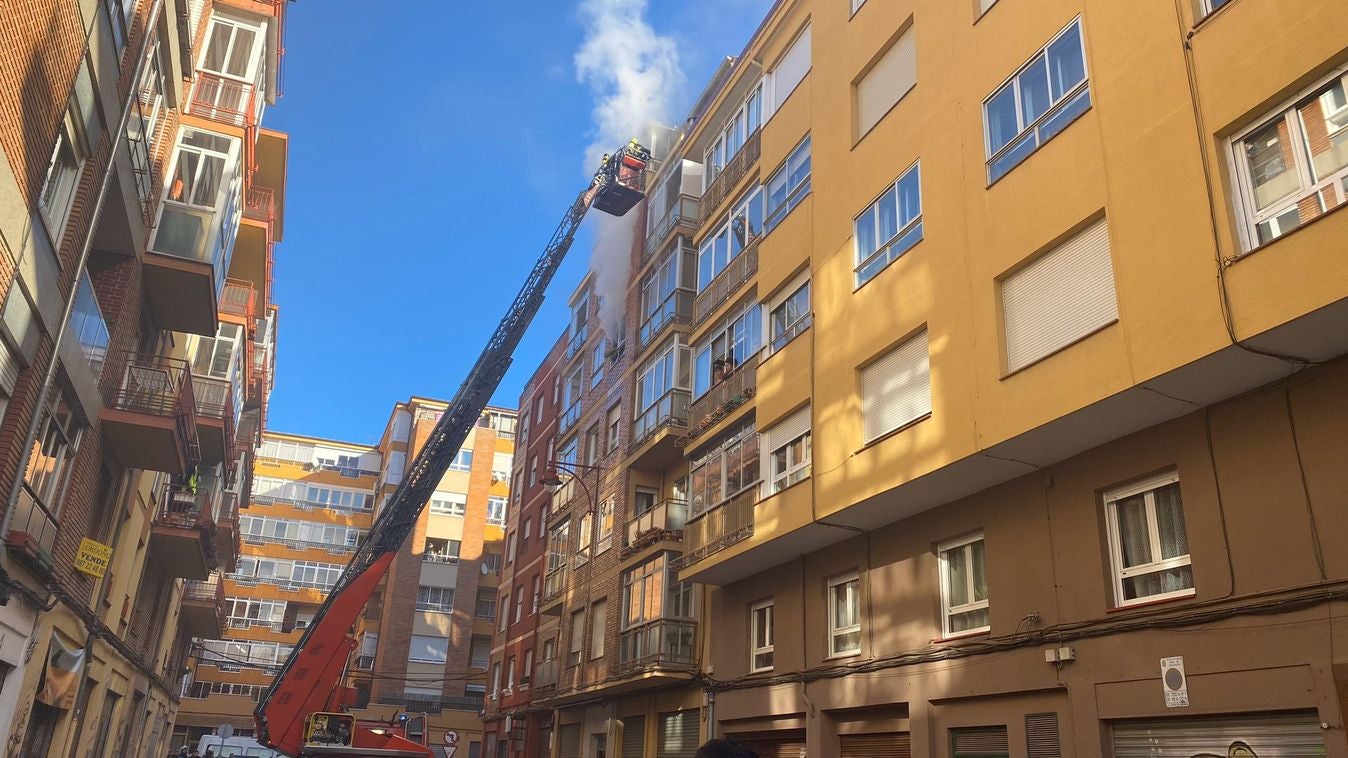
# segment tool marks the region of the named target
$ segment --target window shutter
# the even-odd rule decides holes
[[[621,755],[625,757],[638,758],[644,758],[645,732],[645,725],[644,716],[630,716],[623,719],[623,734]]]
[[[804,78],[811,66],[811,28],[807,25],[772,71],[772,96],[770,112],[775,113]]]
[[[911,741],[909,733],[884,733],[880,734],[840,735],[840,758],[911,758]]]
[[[3,391],[5,397],[12,396],[22,368],[22,364],[13,350],[4,341],[0,339],[0,391]]]
[[[581,725],[577,724],[562,725],[559,732],[559,758],[581,758]]]
[[[1102,219],[1002,281],[1001,287],[1007,363],[1007,370],[1013,371],[1026,366],[1063,348],[1118,318],[1107,223]]]
[[[1027,758],[1060,758],[1061,752],[1058,718],[1056,713],[1044,713],[1040,714],[1027,714],[1025,718],[1027,747]]]
[[[870,442],[932,412],[927,331],[923,331],[862,370],[863,430],[865,442]]]
[[[889,48],[855,86],[857,115],[857,137],[865,134],[917,83],[915,35],[911,25]]]
[[[765,496],[771,493],[771,461],[772,453],[783,445],[811,430],[811,406],[807,405],[779,422],[765,432],[759,448],[760,460],[760,474],[762,478],[762,491]]]
[[[693,758],[699,744],[699,711],[695,709],[680,712],[660,714],[656,758]]]
[[[952,730],[952,743],[954,758],[970,758],[988,756],[1004,756],[1009,754],[1009,742],[1006,726],[978,728]]]
[[[1312,711],[1286,714],[1233,717],[1214,717],[1121,723],[1113,726],[1113,755],[1119,758],[1189,758],[1197,754],[1236,755],[1287,758],[1308,758],[1326,755],[1325,741],[1318,716]],[[1243,753],[1230,752],[1231,745],[1237,738],[1250,749]]]

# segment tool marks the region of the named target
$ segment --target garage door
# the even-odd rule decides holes
[[[911,742],[909,733],[881,733],[871,734],[840,735],[840,758],[911,758]]]
[[[1197,756],[1216,756],[1220,758],[1308,758],[1325,756],[1325,749],[1317,715],[1313,713],[1244,716],[1231,718],[1171,719],[1143,722],[1120,722],[1113,725],[1114,750],[1116,758],[1193,758]]]

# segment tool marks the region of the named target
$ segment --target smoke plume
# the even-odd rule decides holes
[[[597,169],[601,156],[627,143],[652,123],[670,123],[673,98],[684,82],[673,37],[658,35],[645,18],[648,0],[581,0],[579,11],[588,33],[573,60],[578,79],[588,85],[595,99],[593,141],[587,146],[584,165],[587,174]],[[622,218],[597,213],[596,242],[590,261],[600,305],[599,316],[608,336],[616,340],[625,305],[626,288],[639,213],[635,209]]]

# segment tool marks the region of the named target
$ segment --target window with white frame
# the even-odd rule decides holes
[[[515,683],[516,657],[511,655],[507,660],[505,668],[506,672],[506,679],[505,692],[512,691]]]
[[[501,526],[505,524],[508,502],[507,498],[498,496],[489,496],[487,504],[487,523],[492,525]]]
[[[738,153],[749,139],[760,127],[762,120],[762,87],[756,85],[723,124],[711,146],[707,148],[704,157],[704,188],[709,187],[722,170]]]
[[[919,163],[914,163],[876,200],[854,220],[856,253],[855,260],[855,286],[860,287],[923,239],[923,222],[921,200]]]
[[[157,252],[195,260],[210,261],[215,247],[210,244],[215,231],[215,214],[224,207],[228,194],[238,189],[238,141],[230,137],[185,127],[181,132],[172,160],[159,220],[151,247]]]
[[[416,610],[443,613],[452,613],[454,608],[454,589],[450,588],[430,586],[419,586],[416,606]]]
[[[264,35],[262,27],[217,13],[213,13],[207,33],[205,46],[199,65],[200,69],[224,77],[248,83],[256,82],[262,66],[262,47]],[[216,89],[226,89],[240,93],[246,91],[242,86],[222,87],[216,84]],[[233,97],[242,101],[242,94],[234,94]],[[234,103],[236,112],[239,108],[241,103]]]
[[[522,586],[517,585],[514,590],[515,594],[515,606],[513,623],[519,623],[523,616],[523,611],[526,599]]]
[[[409,661],[414,662],[445,663],[447,658],[449,638],[412,634],[410,640]]]
[[[863,416],[863,443],[869,443],[931,414],[932,407],[927,333],[925,329],[875,361],[861,369],[862,410]]]
[[[769,337],[768,355],[774,353],[810,327],[812,320],[809,272],[807,271],[768,302],[769,315],[768,319]]]
[[[749,299],[729,315],[705,336],[694,349],[693,376],[693,398],[699,398],[721,381],[730,377],[740,365],[752,360],[762,347],[762,305]]]
[[[787,216],[792,209],[811,191],[811,139],[808,137],[789,155],[786,161],[769,179],[766,184],[765,207],[765,230],[770,231]]]
[[[750,605],[750,660],[749,669],[751,673],[767,671],[773,668],[775,630],[774,619],[774,603],[769,599]]]
[[[804,78],[811,68],[811,49],[812,35],[811,28],[808,24],[767,74],[769,115],[778,111]]]
[[[81,351],[93,372],[94,376],[100,376],[108,350],[109,342],[109,331],[93,288],[92,282],[87,269],[81,271],[69,324],[69,328],[78,341]]]
[[[491,620],[495,620],[496,612],[496,595],[495,590],[488,588],[478,588],[475,607],[475,617]]]
[[[903,31],[875,61],[854,85],[856,139],[862,138],[891,111],[898,103],[917,83],[915,30],[910,23]]]
[[[1191,595],[1194,591],[1194,580],[1178,476],[1172,472],[1104,493],[1104,498],[1113,566],[1116,602],[1118,606]]]
[[[57,519],[61,512],[72,465],[83,434],[70,405],[62,391],[56,389],[43,410],[43,418],[38,427],[38,433],[29,454],[23,484],[25,499],[35,502],[49,520]],[[32,511],[29,525],[35,537],[44,537],[45,528],[36,522],[43,516]]]
[[[528,540],[532,535],[532,518],[525,518],[523,522],[522,540]]]
[[[152,155],[157,144],[166,93],[170,90],[164,71],[170,68],[164,57],[166,46],[157,34],[146,56],[143,71],[137,86],[137,98],[128,117],[126,140],[134,176],[133,180],[140,202],[148,206],[153,200]],[[122,0],[108,0],[114,3]]]
[[[621,435],[621,407],[620,403],[616,403],[607,411],[607,430],[606,453],[610,453],[617,449],[620,443]]]
[[[983,534],[978,533],[942,544],[938,548],[941,585],[944,636],[949,637],[985,631],[989,628],[988,599]]]
[[[588,559],[593,539],[593,534],[594,514],[591,512],[586,512],[580,518],[578,523],[579,529],[576,555],[578,559]]]
[[[499,695],[501,680],[501,664],[499,661],[492,664],[491,685],[490,696],[494,701]]]
[[[866,0],[850,0],[850,11],[853,15],[864,5]]]
[[[1200,3],[1201,8],[1204,14],[1210,13],[1218,9],[1227,4],[1230,0],[1201,0]]]
[[[1265,244],[1343,204],[1348,200],[1348,74],[1341,68],[1331,79],[1298,96],[1293,104],[1232,139],[1232,157],[1239,186],[1239,208],[1243,222],[1243,237],[1246,250]]]
[[[569,329],[569,340],[568,355],[574,355],[573,347],[579,347],[588,337],[589,294],[583,294],[578,300],[572,303],[571,308],[572,313]]]
[[[69,127],[63,127],[59,133],[50,160],[39,204],[55,244],[59,244],[67,217],[72,206],[85,154],[83,147],[76,142]]]
[[[696,289],[700,292],[706,289],[744,250],[761,237],[764,232],[764,196],[761,187],[754,187],[740,200],[732,204],[725,223],[717,228],[702,241],[698,249]]]
[[[120,51],[125,43],[130,29],[130,20],[134,14],[136,0],[105,0],[104,4],[107,9],[113,33],[114,49]]]
[[[856,654],[861,652],[861,606],[859,576],[856,572],[828,580],[829,658]]]
[[[461,517],[465,515],[467,502],[467,495],[459,493],[434,492],[430,500],[430,512],[437,515],[456,516]]]
[[[1007,371],[1017,371],[1077,342],[1085,337],[1118,320],[1118,312],[1108,227],[1105,219],[1101,219],[1002,279],[1000,289]]]
[[[590,388],[592,389],[598,386],[603,379],[606,361],[605,354],[606,343],[602,341],[593,346],[591,357],[591,373]]]
[[[676,340],[670,342],[667,346],[639,370],[636,385],[636,394],[637,408],[643,412],[649,411],[664,400],[676,389],[682,389],[688,387],[687,347]],[[662,407],[657,413],[658,416],[667,416]],[[670,403],[670,412],[674,410]]]
[[[983,103],[987,160],[987,182],[991,184],[1007,173],[1068,126],[1092,106],[1083,46],[1080,17],[1070,23]]]
[[[506,560],[507,563],[513,563],[516,557],[517,544],[516,541],[516,532],[512,532],[507,535]]]
[[[753,421],[749,421],[725,434],[693,458],[690,468],[690,519],[712,509],[748,489],[757,486],[760,480],[760,440]]]
[[[456,454],[454,458],[449,465],[449,470],[461,471],[466,472],[471,470],[473,459],[473,451],[469,449],[460,449]]]
[[[811,407],[806,406],[765,431],[767,440],[763,447],[765,458],[765,467],[768,473],[765,483],[765,495],[778,492],[810,476],[812,455],[811,432]]]
[[[534,665],[534,653],[533,649],[529,649],[525,653],[523,665],[520,675],[520,683],[522,687],[530,684]]]
[[[596,467],[600,461],[602,429],[599,423],[595,423],[586,431],[585,436],[584,450],[585,466]]]
[[[662,619],[689,619],[694,617],[693,583],[679,581],[677,571],[670,566],[672,554],[661,553],[622,573],[622,616],[620,629],[627,630]]]

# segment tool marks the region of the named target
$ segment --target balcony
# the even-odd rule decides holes
[[[144,259],[143,288],[156,324],[160,328],[214,337],[217,331],[217,293],[224,280],[237,226],[231,210],[237,208],[238,198],[236,193],[230,197],[224,210],[168,199],[163,201],[148,252]]]
[[[177,474],[183,474],[199,456],[196,401],[190,368],[186,361],[121,351],[112,357],[117,364],[103,374],[105,407],[101,413],[101,425],[109,447],[119,462],[126,467]]]
[[[369,671],[373,669],[375,660],[375,655],[360,655],[355,658],[354,668],[363,671]]]
[[[531,683],[531,689],[538,693],[554,691],[557,687],[558,681],[558,659],[554,658],[540,661],[535,668],[534,677]]]
[[[251,219],[271,223],[275,218],[276,205],[274,189],[266,187],[250,186],[245,194],[244,216]]]
[[[150,548],[158,557],[160,565],[172,576],[185,579],[206,580],[217,566],[215,535],[218,512],[214,509],[217,502],[216,494],[203,487],[193,489],[187,485],[169,483],[161,492],[160,505],[153,521],[150,538]]]
[[[754,277],[758,269],[758,255],[759,239],[750,242],[721,272],[720,271],[696,297],[694,305],[694,323],[699,324],[714,313],[716,309],[730,299],[747,283]]]
[[[752,486],[688,522],[684,532],[685,553],[677,562],[676,568],[683,569],[715,553],[752,536],[754,532],[754,511],[758,496],[759,486]]]
[[[198,69],[195,73],[196,78],[188,111],[193,115],[220,123],[240,127],[255,126],[259,121],[265,98],[258,96],[257,88],[250,82],[225,77],[212,72]]]
[[[38,498],[25,482],[21,487],[9,531],[5,536],[5,545],[12,557],[21,562],[40,577],[48,577],[54,568],[54,544],[58,529],[57,519]]]
[[[253,328],[257,316],[257,308],[258,302],[257,291],[251,282],[244,280],[232,278],[227,278],[222,291],[219,304],[219,313],[225,320],[240,324],[247,328]]]
[[[653,226],[646,238],[642,254],[649,257],[661,249],[671,234],[677,231],[690,235],[695,235],[700,218],[700,202],[698,198],[690,195],[680,195],[677,200]]]
[[[581,416],[582,408],[581,399],[575,399],[560,416],[558,423],[558,435],[562,435],[575,426]]]
[[[752,398],[756,389],[756,372],[762,352],[756,352],[738,365],[723,362],[721,370],[722,377],[705,393],[691,404],[689,413],[691,424],[690,436],[696,436],[712,428],[734,410]]]
[[[696,622],[661,619],[621,632],[619,640],[619,655],[618,672],[625,673],[654,669],[682,669],[695,667],[697,663],[696,648]]]
[[[237,567],[237,561],[241,548],[241,538],[238,519],[239,496],[236,492],[222,491],[220,497],[220,505],[218,512],[216,538],[216,553],[223,572],[234,572]],[[245,476],[240,472],[236,472],[234,476]]]
[[[747,138],[742,147],[720,172],[704,192],[701,199],[703,209],[709,211],[713,210],[736,188],[739,183],[758,162],[761,151],[760,137],[762,130],[757,130]]]
[[[182,600],[181,611],[184,624],[191,636],[210,639],[220,639],[226,629],[225,598],[223,583],[218,572],[213,574],[205,581],[189,580],[186,584]]]
[[[564,359],[568,361],[578,354],[584,345],[588,338],[588,325],[583,325],[571,336],[567,344]]]
[[[663,539],[669,538],[680,539],[687,520],[688,508],[686,501],[667,499],[658,503],[649,510],[634,517],[627,523],[624,555]]]
[[[552,570],[545,576],[540,606],[540,610],[546,613],[551,607],[554,602],[560,600],[564,595],[568,585],[568,569],[564,559],[561,566]]]
[[[655,308],[654,312],[646,317],[641,324],[638,336],[639,349],[643,349],[661,337],[667,327],[676,324],[686,324],[690,322],[694,307],[695,293],[688,289],[678,288],[673,291]]]
[[[669,435],[659,436],[666,429],[686,430],[689,420],[689,391],[680,389],[672,389],[659,398],[635,418],[632,425],[632,438],[628,452],[638,457],[632,464],[643,468],[660,467],[673,462],[673,458],[680,456]]]
[[[412,694],[386,694],[378,697],[375,701],[380,704],[398,706],[411,713],[419,713],[438,714],[446,710],[480,712],[485,704],[483,696],[454,696],[450,697]]]
[[[208,464],[231,463],[233,459],[235,435],[234,417],[235,411],[235,400],[232,387],[229,381],[194,374],[193,383],[197,407],[197,423],[201,462]]]

